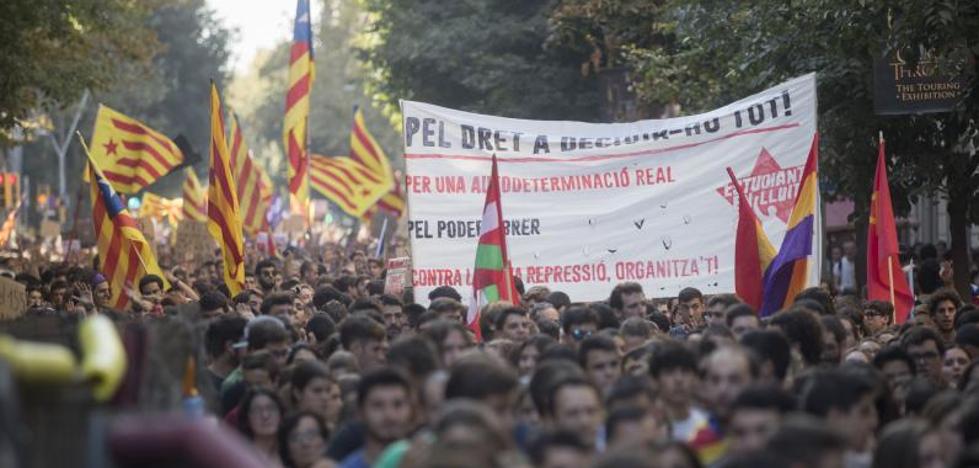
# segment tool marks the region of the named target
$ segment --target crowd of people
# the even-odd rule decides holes
[[[384,264],[358,250],[325,249],[315,255],[291,248],[275,259],[251,256],[244,291],[230,298],[218,261],[165,268],[167,279],[148,274],[128,289],[130,310],[110,310],[112,289],[104,277],[90,268],[60,264],[6,274],[27,285],[31,315],[53,315],[68,321],[98,312],[118,319],[189,320],[203,331],[199,344],[208,358],[201,366],[208,379],[209,411],[252,443],[269,467],[586,467],[954,467],[979,466],[979,310],[952,290],[943,287],[918,296],[921,304],[906,324],[895,324],[893,307],[887,302],[862,300],[849,288],[810,288],[797,295],[792,306],[764,319],[732,294],[708,296],[688,287],[671,299],[649,299],[639,283],[617,284],[604,301],[584,302],[545,285],[524,285],[516,279],[522,303],[491,303],[480,311],[478,335],[465,323],[468,299],[451,286],[436,287],[423,302],[408,288],[403,295],[385,294]]]

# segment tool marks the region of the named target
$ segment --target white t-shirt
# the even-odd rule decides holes
[[[672,436],[674,440],[682,442],[688,442],[694,435],[698,429],[708,424],[708,414],[704,411],[695,407],[691,407],[689,415],[686,419],[679,421],[674,421],[672,428]]]

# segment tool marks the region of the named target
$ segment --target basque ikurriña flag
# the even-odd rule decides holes
[[[497,160],[494,153],[492,160],[491,177],[487,188],[478,241],[473,278],[473,296],[466,319],[467,325],[476,333],[477,339],[481,339],[479,323],[480,311],[484,305],[498,301],[507,301],[515,304],[519,304],[519,295],[516,290],[510,265],[508,259],[501,202]]]
[[[795,202],[782,243],[777,254],[765,272],[763,279],[763,300],[759,316],[764,317],[769,316],[791,304],[795,296],[806,287],[809,267],[809,257],[812,253],[816,210],[819,197],[818,178],[818,134],[814,134],[810,150],[800,183]]]

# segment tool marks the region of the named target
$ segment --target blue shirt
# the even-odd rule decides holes
[[[371,468],[371,465],[366,461],[365,457],[365,453],[363,449],[362,449],[348,455],[340,464],[339,468]]]

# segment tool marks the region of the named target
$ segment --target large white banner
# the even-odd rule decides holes
[[[471,278],[484,199],[493,153],[498,157],[510,260],[527,287],[541,285],[568,293],[573,301],[605,300],[616,283],[630,281],[641,283],[648,297],[673,297],[684,287],[693,286],[708,294],[734,292],[734,249],[737,218],[736,195],[725,168],[732,167],[776,248],[781,244],[816,126],[815,75],[810,73],[711,112],[684,117],[613,124],[525,120],[475,114],[418,102],[402,101],[411,248],[416,299],[426,303],[428,292],[440,285],[455,286],[464,296],[471,295]],[[809,279],[811,285],[818,284],[821,253],[817,236]],[[822,232],[817,213],[816,232]]]

